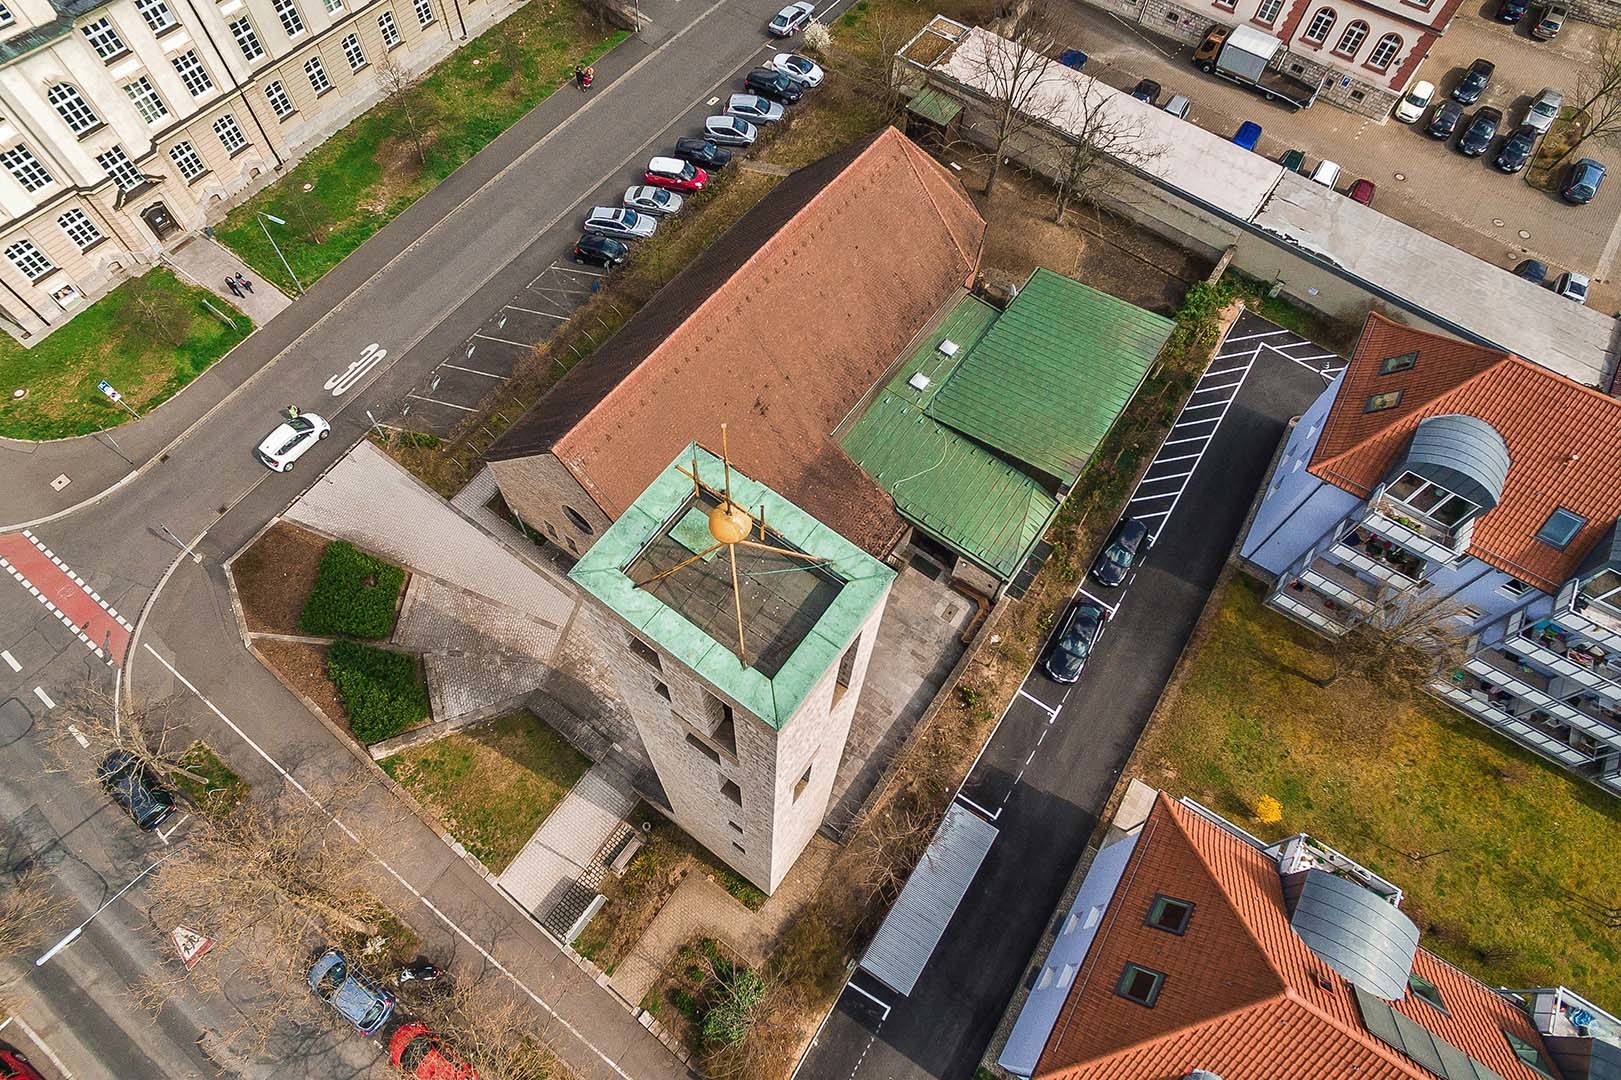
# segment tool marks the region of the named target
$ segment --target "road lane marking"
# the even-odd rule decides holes
[[[36,686],[33,691],[35,695],[44,705],[47,710],[51,710],[55,708],[56,704],[42,687]]]
[[[351,362],[345,370],[329,378],[323,385],[323,389],[329,391],[333,397],[341,397],[357,384],[380,362],[387,357],[389,350],[374,342],[364,348],[357,359]]]
[[[74,724],[69,724],[67,729],[79,745],[84,749],[89,749],[89,744],[88,740],[78,728]]]
[[[475,951],[492,967],[504,976],[623,1080],[634,1080],[610,1056],[594,1044],[576,1027],[560,1014],[380,856],[364,844],[357,835],[270,754],[224,713],[172,664],[148,644],[143,643],[142,647],[282,777],[284,781],[330,818],[358,848],[364,851],[398,883],[408,891],[444,925]]]
[[[0,650],[0,658],[15,672],[20,672],[21,666],[9,651]]]
[[[876,1004],[883,1010],[882,1019],[887,1019],[890,1013],[891,1006],[873,994],[866,991],[852,981],[847,981],[846,986],[872,1001]]]
[[[963,803],[971,809],[986,817],[990,821],[994,823],[999,818],[1002,808],[998,808],[994,813],[970,799],[959,790],[955,797],[959,801]]]
[[[1049,705],[1032,695],[1021,686],[1018,695],[1032,702],[1039,708],[1045,712],[1050,716],[1055,714],[1060,710]]]

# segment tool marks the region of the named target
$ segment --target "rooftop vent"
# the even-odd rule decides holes
[[[941,353],[948,357],[954,357],[960,349],[959,345],[950,339],[945,339],[939,344],[938,348]]]
[[[1214,1072],[1202,1069],[1196,1069],[1186,1073],[1182,1080],[1223,1080],[1220,1076]]]
[[[908,385],[914,389],[920,391],[926,390],[931,382],[930,378],[922,372],[916,372],[908,379]]]

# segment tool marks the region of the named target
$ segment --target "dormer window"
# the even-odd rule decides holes
[[[1151,927],[1179,935],[1184,934],[1195,906],[1190,902],[1162,895],[1156,895],[1151,905],[1144,924]]]
[[[1479,508],[1475,503],[1409,470],[1403,473],[1386,491],[1386,495],[1410,511],[1449,531]]]
[[[1562,551],[1576,536],[1586,522],[1585,518],[1567,509],[1560,507],[1555,509],[1536,534],[1536,540]]]
[[[1384,359],[1380,364],[1379,375],[1387,375],[1409,370],[1415,366],[1418,355],[1415,351]]]
[[[1364,410],[1366,414],[1390,409],[1399,404],[1402,394],[1401,390],[1372,394],[1367,399]]]

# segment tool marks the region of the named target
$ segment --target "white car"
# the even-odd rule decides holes
[[[608,207],[598,206],[591,210],[583,225],[584,231],[623,240],[649,238],[655,233],[657,225],[656,217],[625,207]]]
[[[255,454],[271,471],[288,472],[292,470],[295,462],[318,441],[326,439],[330,434],[330,424],[317,414],[302,413],[279,425],[256,448]]]
[[[671,191],[650,185],[640,185],[628,188],[623,199],[624,205],[641,213],[662,216],[674,215],[682,209],[684,202],[682,196]]]
[[[768,33],[777,37],[787,37],[803,29],[814,18],[815,6],[807,0],[798,0],[780,10],[767,26]]]
[[[1561,274],[1554,284],[1554,291],[1560,296],[1582,304],[1586,303],[1590,283],[1587,275],[1575,272],[1568,271]]]
[[[721,115],[707,117],[704,122],[704,135],[717,144],[745,147],[752,145],[758,137],[758,132],[754,125],[737,117]]]
[[[807,90],[820,85],[824,77],[824,70],[813,61],[801,55],[790,53],[780,53],[773,58],[769,66],[780,73],[786,75]]]
[[[738,93],[730,95],[725,111],[725,115],[740,118],[757,124],[774,123],[780,120],[785,113],[782,105],[753,94]]]
[[[1540,134],[1546,134],[1554,121],[1560,115],[1564,102],[1563,94],[1556,89],[1548,87],[1541,90],[1529,105],[1523,122],[1533,128]]]
[[[1422,80],[1415,83],[1404,96],[1394,110],[1394,118],[1400,122],[1409,124],[1417,122],[1421,118],[1433,99],[1435,92],[1435,84]]]

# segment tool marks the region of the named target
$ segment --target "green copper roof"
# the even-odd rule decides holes
[[[922,118],[942,127],[946,126],[964,110],[961,102],[947,93],[933,86],[925,86],[909,99],[906,106],[909,111]]]
[[[705,488],[718,489],[723,485],[721,460],[694,445],[673,460],[595,543],[568,576],[645,637],[768,724],[780,729],[826,672],[835,665],[893,581],[894,572],[771,489],[731,467],[732,500],[766,522],[767,543],[796,550],[821,561],[814,563],[739,547],[739,574],[742,584],[747,665],[738,657],[728,555],[725,548],[670,574],[650,589],[635,586],[689,553],[698,554],[712,543],[705,514],[714,497],[696,498],[690,472],[694,454]]]
[[[1000,456],[926,414],[927,407],[998,318],[998,310],[971,296],[963,298],[921,341],[862,416],[842,437],[843,449],[890,494],[903,517],[1003,579],[1011,579],[1033,545],[1043,535],[1059,504],[1040,482]],[[959,347],[954,357],[947,357],[938,348],[947,339]],[[921,392],[909,384],[919,372],[930,380]]]
[[[1073,484],[1100,443],[1141,384],[1174,325],[1169,320],[1046,269],[1038,270],[927,405],[929,416],[1067,485]]]

